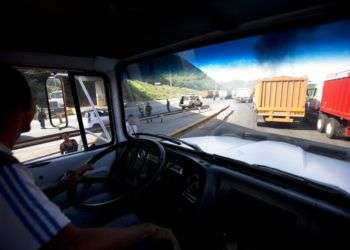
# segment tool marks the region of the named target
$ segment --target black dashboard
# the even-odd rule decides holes
[[[204,196],[204,190],[206,183],[206,168],[197,159],[181,153],[168,149],[167,150],[167,159],[161,179],[161,187],[166,196],[161,199],[167,200],[171,203],[171,207],[176,210],[177,213],[186,214],[190,214],[196,211],[201,205],[202,199]]]
[[[172,227],[177,226],[183,231],[190,230],[194,239],[198,233],[198,238],[206,247],[212,243],[217,247],[216,243],[225,245],[236,244],[249,246],[253,249],[282,249],[290,249],[302,246],[318,246],[318,249],[325,249],[327,245],[338,246],[346,237],[346,233],[350,227],[350,212],[349,208],[336,203],[332,203],[299,189],[294,189],[283,183],[265,179],[255,174],[237,170],[245,168],[237,163],[206,159],[201,156],[189,151],[178,150],[174,147],[165,146],[167,158],[165,167],[156,188],[152,192],[159,210],[167,224]],[[293,240],[288,246],[280,244],[280,241],[288,241]],[[211,243],[205,241],[205,235],[209,238]]]

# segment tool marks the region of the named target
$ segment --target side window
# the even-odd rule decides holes
[[[110,125],[111,124],[110,113],[108,107],[106,91],[106,86],[102,77],[86,76],[79,75],[74,77],[78,95],[80,109],[82,113],[86,113],[83,116],[83,123],[86,136],[87,142],[89,146],[97,146],[105,144],[110,143],[112,139],[112,135]]]
[[[97,109],[102,108],[108,112],[105,84],[102,78],[99,78],[99,88],[103,88],[103,92],[95,86],[96,83],[92,80],[89,82],[81,82],[85,85],[85,90],[81,90],[82,86],[76,82],[75,86],[70,83],[69,79],[69,75],[67,71],[31,68],[18,68],[26,78],[31,89],[36,111],[32,122],[30,131],[22,134],[14,146],[14,156],[18,158],[21,162],[32,161],[61,156],[86,150],[90,147],[99,145],[111,142],[112,138],[109,127],[110,121],[109,117],[104,122],[108,125],[108,129],[109,136],[101,135],[101,128],[93,127],[95,118],[91,114],[95,108]],[[76,108],[75,101],[79,103],[79,108],[84,126],[84,134],[80,129],[78,115]],[[101,141],[99,138],[104,136],[105,140]],[[87,95],[91,102],[86,102]]]

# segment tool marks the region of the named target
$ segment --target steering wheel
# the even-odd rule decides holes
[[[80,176],[76,179],[77,183],[104,183],[108,191],[104,196],[102,200],[94,201],[94,197],[83,201],[79,200],[76,200],[75,205],[82,207],[101,207],[123,201],[147,190],[153,183],[157,181],[166,162],[166,153],[164,147],[157,141],[149,139],[142,139],[138,138],[121,143],[112,146],[98,153],[76,171],[76,175]],[[89,170],[94,169],[94,165],[105,156],[113,151],[116,152],[116,159],[112,165],[107,176],[102,178],[85,175],[83,174]],[[73,185],[74,187],[72,191],[72,184],[70,192],[75,192],[75,196],[76,198],[77,185]]]

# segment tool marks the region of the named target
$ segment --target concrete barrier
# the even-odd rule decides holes
[[[178,138],[196,128],[204,124],[209,121],[215,117],[216,117],[229,108],[229,105],[225,107],[211,115],[193,123],[189,125],[176,130],[169,135],[169,136]],[[231,112],[233,112],[232,110]]]

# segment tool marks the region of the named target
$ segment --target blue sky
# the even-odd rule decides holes
[[[309,77],[311,81],[321,81],[329,74],[345,70],[350,70],[350,21],[339,22],[308,28],[246,38],[224,43],[182,52],[178,54],[188,60],[193,64],[201,69],[218,82],[230,81],[235,79],[248,80],[253,80],[260,77],[266,77],[283,75],[300,76],[305,76]]]
[[[221,44],[204,47],[199,49],[191,50],[180,53],[180,55],[187,59],[196,66],[200,68],[205,67],[209,65],[224,65],[238,63],[247,63],[256,62],[255,54],[253,49],[259,37],[253,37],[251,38],[247,38]]]

